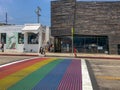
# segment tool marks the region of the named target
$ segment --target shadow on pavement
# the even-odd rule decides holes
[[[99,87],[95,78],[95,76],[91,66],[88,60],[86,60],[86,65],[87,63],[88,70],[92,84],[93,88],[93,90],[99,90]]]

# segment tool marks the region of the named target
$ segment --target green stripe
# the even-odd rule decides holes
[[[58,64],[62,61],[64,60],[56,60],[52,62],[51,62],[44,66],[40,68],[36,71],[26,77],[14,85],[7,89],[10,90],[30,90],[43,78]]]

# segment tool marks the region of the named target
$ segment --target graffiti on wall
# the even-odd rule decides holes
[[[6,44],[7,49],[16,49],[17,47],[17,43],[18,33],[14,32],[9,32],[11,33],[7,33],[7,46]]]

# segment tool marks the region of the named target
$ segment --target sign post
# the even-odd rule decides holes
[[[72,55],[73,53],[73,46],[74,48],[73,44],[74,34],[74,28],[71,29],[72,37]]]

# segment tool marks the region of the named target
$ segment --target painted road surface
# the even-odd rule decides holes
[[[70,59],[66,59],[50,58],[34,58],[36,59],[27,60],[22,62],[16,63],[2,67],[0,69],[0,90],[82,90],[82,84],[81,60]]]

